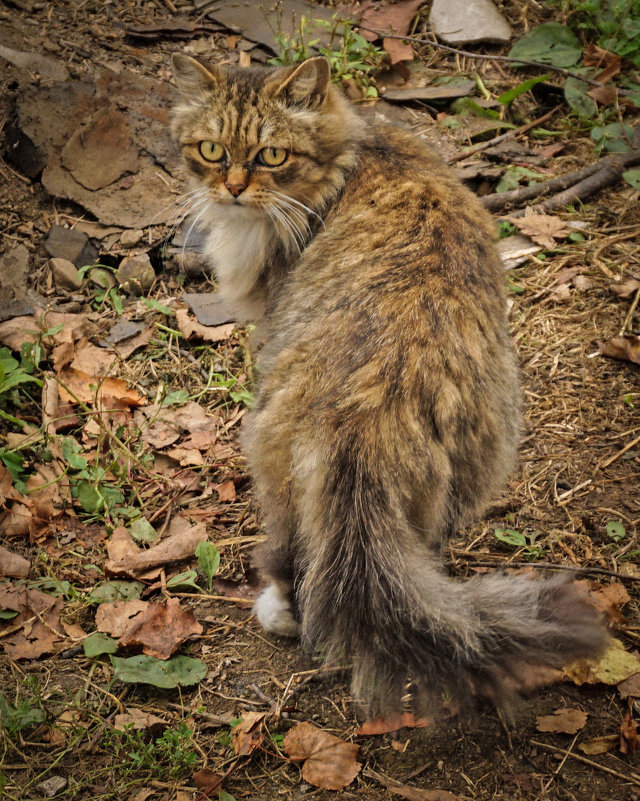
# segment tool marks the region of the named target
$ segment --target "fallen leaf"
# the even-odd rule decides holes
[[[161,718],[153,714],[145,712],[135,707],[128,707],[124,713],[117,714],[114,719],[114,728],[120,731],[124,731],[132,728],[136,730],[144,731],[153,730],[159,734],[168,726],[167,722]]]
[[[193,781],[196,788],[202,793],[207,796],[211,796],[215,792],[219,790],[222,784],[224,777],[208,768],[203,768],[193,774]]]
[[[0,324],[0,342],[18,353],[24,343],[32,343],[40,338],[45,346],[59,345],[65,342],[71,343],[84,336],[89,336],[93,331],[93,326],[87,319],[85,315],[60,313],[56,312],[38,310],[32,315],[13,318]],[[56,330],[53,334],[42,336],[42,332]]]
[[[307,722],[303,722],[295,725],[284,738],[284,750],[292,760],[305,760],[302,769],[302,777],[308,783],[324,789],[340,790],[350,784],[361,770],[362,764],[356,761],[359,750],[357,744],[347,743]]]
[[[614,749],[619,743],[619,734],[612,734],[594,738],[585,742],[578,744],[578,749],[585,754],[590,755],[602,754]]]
[[[203,628],[201,624],[197,622],[192,611],[181,608],[178,598],[169,598],[166,603],[150,602],[142,612],[136,616],[124,633],[120,636],[119,643],[121,647],[141,646],[143,653],[161,660],[166,660],[170,658],[184,641],[192,636],[202,634]]]
[[[598,611],[606,615],[608,619],[616,623],[622,623],[625,619],[620,609],[630,601],[630,597],[626,589],[622,583],[614,581],[607,585],[603,585],[595,581],[579,580],[575,582],[576,586],[586,591],[588,599],[595,607]]]
[[[564,668],[565,675],[577,685],[602,683],[615,686],[635,673],[640,672],[640,658],[637,654],[627,652],[621,641],[615,638],[611,638],[608,647],[599,660],[580,660]]]
[[[247,712],[243,714],[243,720],[237,725],[233,727],[232,734],[232,739],[235,756],[247,756],[257,749],[261,744],[264,738],[264,723],[267,712]]]
[[[236,500],[236,491],[234,482],[230,480],[214,486],[218,494],[220,501],[227,502],[232,502]]]
[[[620,734],[620,743],[619,748],[622,753],[634,756],[638,748],[638,744],[637,725],[633,719],[631,706],[630,704],[621,723]]]
[[[217,342],[225,340],[229,338],[235,328],[235,323],[230,323],[217,326],[204,326],[191,317],[187,309],[176,310],[176,321],[179,329],[187,339],[198,338],[211,342]]]
[[[361,23],[364,27],[370,28],[380,31],[380,36],[385,33],[402,34],[408,34],[412,22],[420,6],[424,4],[424,0],[402,0],[401,2],[390,4],[368,2],[363,7]],[[361,35],[369,41],[375,41],[379,35],[362,29]]]
[[[617,689],[622,699],[630,697],[640,698],[640,672],[631,675],[619,683],[618,682]]]
[[[409,42],[385,37],[383,40],[383,49],[387,52],[391,66],[394,66],[404,61],[410,61],[414,59],[414,54],[412,46]]]
[[[66,636],[60,629],[60,615],[63,605],[63,597],[56,597],[22,586],[16,587],[9,584],[0,586],[0,608],[17,611],[18,615],[9,622],[14,633],[7,635],[5,630],[2,640],[7,656],[12,660],[35,659],[45,654],[55,652]]]
[[[110,655],[110,660],[114,668],[113,679],[122,681],[126,683],[143,683],[162,688],[174,688],[180,686],[190,686],[199,682],[206,676],[208,669],[206,665],[199,660],[182,655],[176,656],[166,661],[158,660],[147,655],[139,655],[127,658],[121,658]]]
[[[411,728],[418,728],[430,726],[433,722],[430,718],[420,717],[416,718],[412,713],[404,713],[385,718],[379,717],[367,720],[355,730],[355,735],[376,735],[394,732],[404,727]]]
[[[570,234],[571,230],[564,221],[557,217],[545,214],[533,214],[521,218],[509,217],[504,218],[516,226],[523,234],[530,237],[535,242],[545,248],[555,248],[556,244],[555,240],[563,238]]]
[[[142,615],[146,610],[149,602],[143,601],[135,599],[125,601],[105,602],[100,605],[97,610],[95,620],[97,630],[108,634],[119,639],[132,625],[132,621]]]
[[[31,565],[29,561],[23,557],[15,553],[0,545],[0,576],[15,578],[27,578]]]
[[[166,456],[176,461],[182,466],[200,466],[206,463],[200,450],[194,448],[190,449],[181,447],[177,447],[166,451]]]
[[[610,284],[608,288],[622,299],[630,299],[640,288],[640,281],[634,279],[630,279],[625,282]]]
[[[135,390],[129,388],[124,380],[118,378],[95,376],[69,366],[61,370],[58,377],[60,381],[59,393],[62,400],[71,403],[95,403],[105,409],[124,409],[134,406],[142,406],[147,402],[145,397]]]
[[[569,300],[571,296],[571,291],[568,283],[564,283],[558,285],[548,296],[549,300],[553,302],[563,302]]]
[[[596,343],[602,355],[618,359],[629,361],[633,363],[640,364],[640,337],[631,334],[620,337],[614,337],[606,342],[598,340]]]
[[[106,546],[107,552],[110,560],[117,561],[121,561],[126,560],[129,556],[134,556],[140,553],[140,549],[133,540],[128,529],[123,526],[119,526],[114,530],[112,535],[107,541]]]
[[[582,710],[567,708],[556,709],[552,715],[540,716],[536,718],[536,729],[541,732],[548,732],[574,734],[585,726],[588,715]]]

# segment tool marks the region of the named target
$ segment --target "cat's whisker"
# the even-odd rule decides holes
[[[277,228],[280,226],[288,235],[286,238],[286,244],[294,244],[299,254],[301,251],[301,245],[296,234],[296,229],[293,228],[291,222],[285,215],[283,211],[274,205],[269,205],[266,210]]]
[[[274,205],[290,224],[294,231],[296,236],[296,241],[301,249],[305,246],[313,234],[306,218],[300,220],[296,212],[295,207],[292,209],[278,200]],[[303,228],[301,223],[305,223]]]
[[[296,220],[297,220],[299,225],[304,227],[306,231],[306,239],[310,239],[313,233],[306,214],[299,208],[290,204],[283,199],[279,198],[275,200],[276,205],[279,205],[282,209],[286,208],[289,214]]]
[[[189,238],[194,227],[207,209],[208,205],[205,200],[203,207],[195,218],[192,222],[188,230],[183,243],[182,247],[181,258],[182,264],[184,267],[184,259],[186,246],[188,242]]]
[[[323,227],[326,227],[323,218],[316,212],[308,206],[303,203],[295,198],[280,192],[276,190],[270,189],[269,192],[280,197],[285,199],[290,202],[298,206],[305,212],[310,215],[315,216],[319,220]]]
[[[178,208],[188,202],[189,196],[196,197],[206,192],[206,189],[199,187],[182,194],[158,211],[144,227],[151,227],[154,223],[156,219],[169,209],[175,206]],[[170,218],[169,222],[175,218]]]

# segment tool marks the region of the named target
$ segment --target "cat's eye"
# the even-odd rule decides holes
[[[212,162],[220,162],[225,156],[225,151],[221,144],[209,140],[205,140],[199,143],[199,149],[200,153],[205,160]]]
[[[288,153],[284,148],[265,147],[259,151],[258,156],[259,161],[265,166],[274,167],[282,165],[285,161],[287,159]]]

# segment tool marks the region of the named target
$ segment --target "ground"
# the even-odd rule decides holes
[[[151,260],[155,273],[147,305],[117,284],[110,295],[94,282],[70,290],[55,282],[44,243],[52,225],[78,228],[80,220],[110,224],[116,232],[91,237],[103,264],[115,269],[128,251],[121,242],[122,229],[139,227],[100,216],[119,212],[103,198],[72,201],[46,191],[39,171],[27,177],[9,154],[9,128],[26,124],[16,118],[16,106],[30,92],[37,109],[53,80],[25,73],[8,63],[0,94],[0,119],[5,126],[4,160],[0,161],[0,254],[24,244],[30,262],[24,287],[0,274],[3,321],[44,305],[76,316],[64,320],[66,332],[81,322],[89,328],[67,340],[73,355],[62,355],[60,331],[44,339],[39,375],[45,386],[25,385],[22,395],[0,393],[0,410],[30,425],[34,443],[22,442],[21,424],[0,418],[0,452],[23,455],[22,478],[39,473],[36,486],[60,488],[48,509],[29,507],[27,528],[11,529],[7,515],[0,524],[0,544],[30,561],[28,581],[6,571],[13,585],[61,593],[59,618],[41,625],[54,644],[33,659],[10,649],[0,656],[1,778],[7,799],[198,799],[193,773],[205,766],[225,778],[220,798],[251,799],[419,799],[634,801],[640,800],[640,774],[635,753],[635,694],[619,690],[620,677],[578,683],[569,679],[535,690],[511,720],[489,708],[473,718],[454,716],[435,725],[373,735],[355,733],[364,718],[349,696],[348,672],[261,630],[249,609],[257,585],[251,550],[263,535],[237,439],[253,374],[246,331],[228,328],[225,318],[190,332],[174,316],[184,293],[212,293],[212,280],[195,269],[185,273],[179,247],[162,244],[170,228],[154,224]],[[510,272],[510,320],[521,363],[526,418],[519,464],[506,489],[482,520],[460,532],[445,554],[449,570],[461,579],[499,566],[534,570],[565,569],[605,597],[613,633],[631,654],[640,640],[638,542],[639,522],[638,361],[606,357],[600,344],[625,333],[633,351],[639,283],[622,293],[611,289],[640,279],[638,192],[620,182],[556,214],[561,221],[578,224]],[[72,94],[79,81],[92,86],[101,69],[128,70],[138,79],[170,84],[169,53],[180,46],[235,62],[253,48],[245,39],[198,15],[191,2],[151,2],[46,4],[15,0],[0,7],[0,47],[52,55],[67,65]],[[88,596],[105,579],[143,576],[145,601],[174,596],[201,627],[179,650],[207,666],[203,680],[172,689],[118,680],[108,656],[87,656],[81,642],[96,626],[97,605]],[[78,493],[88,486],[114,487],[164,536],[177,516],[196,539],[206,536],[220,551],[221,562],[213,585],[193,558],[147,571],[130,569],[131,551],[112,551],[115,530],[127,522],[115,506],[95,507]],[[69,388],[75,358],[97,358],[93,345],[121,318],[140,323],[147,342],[117,365],[134,398],[117,385],[108,397],[117,409],[106,414],[89,379],[72,385],[67,400],[48,412],[46,393],[56,378]],[[301,775],[300,763],[285,758],[283,738],[296,722],[306,722],[360,747],[358,776],[341,791],[319,789]],[[596,160],[589,128],[562,109],[548,126],[563,147],[540,163],[533,139],[508,164],[541,164],[545,176],[569,172]],[[418,104],[370,104],[365,113],[383,113],[411,126],[450,159],[466,143],[455,126],[437,125],[448,107]],[[450,74],[480,74],[485,85],[505,90],[520,80],[498,65],[416,49],[415,69],[434,64]],[[203,428],[173,416],[176,404],[141,422],[140,411],[178,391],[207,413]],[[145,153],[139,175],[151,164],[172,198],[178,198],[182,179],[169,154]],[[537,719],[564,707],[588,713],[573,734],[539,730]],[[517,36],[557,12],[502,3]],[[492,189],[506,166],[495,159],[465,173],[480,195]],[[138,733],[116,730],[116,716],[132,710],[157,715],[163,721]],[[17,627],[38,626],[30,606],[0,621],[0,644],[14,642]],[[265,712],[254,746],[232,745],[233,723]],[[548,94],[523,97],[519,123],[544,114],[558,98]],[[146,117],[156,142],[166,137],[167,117],[162,105]],[[147,104],[143,93],[132,100],[109,84],[123,114]],[[61,438],[72,439],[92,470],[83,486],[82,469]],[[8,485],[0,473],[0,500],[15,511],[20,499]],[[176,21],[209,25],[178,40],[170,25]],[[171,584],[172,575],[195,568],[198,587]],[[165,26],[145,39],[132,37],[131,26]],[[580,748],[603,736],[610,739],[602,752]],[[59,107],[61,119],[75,110]]]

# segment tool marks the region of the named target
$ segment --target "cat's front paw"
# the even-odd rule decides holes
[[[290,602],[281,592],[276,584],[270,584],[262,592],[254,604],[253,611],[263,628],[267,631],[286,637],[298,637],[300,628],[293,615]]]

